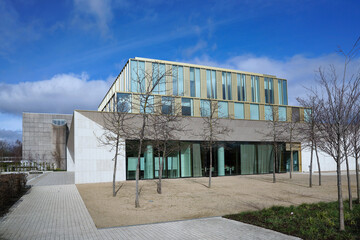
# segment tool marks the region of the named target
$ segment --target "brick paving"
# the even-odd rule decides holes
[[[40,177],[32,182],[33,186],[28,194],[24,195],[5,217],[0,219],[0,239],[114,239],[298,239],[293,237],[282,234],[269,230],[246,224],[218,217],[142,225],[101,229],[97,229],[90,216],[81,197],[73,183],[72,173],[57,173],[48,173]]]

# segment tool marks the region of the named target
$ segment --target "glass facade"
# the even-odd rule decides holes
[[[300,120],[300,112],[299,110],[301,109],[294,107],[292,107],[292,119],[291,117],[292,122],[299,122]]]
[[[218,103],[218,117],[221,118],[227,118],[229,117],[228,108],[228,102],[224,102],[220,101]]]
[[[257,76],[251,76],[251,86],[252,98],[252,102],[260,102],[260,92],[259,77]]]
[[[183,96],[184,94],[184,78],[183,67],[181,66],[177,66],[173,65],[172,68],[173,87],[173,95],[178,96]]]
[[[246,94],[246,75],[242,74],[237,74],[237,91],[238,101],[247,101]]]
[[[152,70],[153,68],[152,77],[152,84],[155,85],[154,89],[154,93],[157,94],[165,95],[166,93],[166,83],[165,68],[165,64],[153,63],[152,64]]]
[[[265,105],[265,120],[269,121],[273,121],[273,107],[269,105]]]
[[[117,93],[116,97],[117,99],[117,111],[120,112],[131,112],[131,94],[125,93]]]
[[[265,77],[264,80],[265,99],[266,104],[267,103],[274,104],[274,97],[273,84],[273,80],[274,79],[270,78]]]
[[[231,73],[226,72],[222,72],[222,91],[223,99],[226,100],[232,100],[231,87]]]
[[[287,111],[286,107],[278,107],[279,121],[287,121]]]
[[[131,60],[131,92],[137,93],[141,92],[145,92],[145,62],[141,61]]]
[[[201,89],[200,68],[190,68],[190,96],[193,97],[200,97]]]
[[[311,122],[312,116],[311,117],[312,111],[311,109],[304,109],[304,121],[307,122]]]
[[[287,102],[287,85],[286,80],[280,80],[279,78],[278,83],[278,90],[279,104],[281,105],[285,105],[289,104]]]
[[[213,149],[213,163],[212,176],[222,176],[246,174],[264,174],[273,172],[274,149],[272,144],[258,143],[234,142],[220,142]],[[164,158],[163,175],[164,178],[194,177],[202,177],[209,176],[210,156],[209,148],[205,147],[204,142],[179,142],[173,141],[171,144],[174,148],[170,155]],[[163,154],[155,149],[154,149],[151,142],[145,142],[144,149],[140,161],[140,179],[147,179],[158,178],[161,160],[157,153]],[[127,180],[135,179],[136,166],[137,162],[137,153],[138,141],[130,140],[126,142],[126,160]],[[284,143],[279,143],[275,172],[286,172],[288,161],[288,152],[283,151],[284,147]],[[294,170],[298,172],[298,158],[294,156]]]
[[[244,104],[242,103],[234,103],[234,115],[235,119],[243,119],[245,118],[244,113]]]
[[[174,98],[172,97],[164,97],[166,96],[162,97],[162,114],[166,114],[169,115],[173,114],[174,108]]]
[[[145,108],[145,113],[154,113],[154,96],[139,95],[140,101],[140,112],[143,113]]]
[[[182,115],[185,116],[192,116],[194,115],[193,106],[193,99],[189,98],[182,98]]]
[[[258,120],[260,119],[259,114],[259,105],[255,104],[250,104],[250,119],[253,120]]]
[[[217,97],[216,77],[216,71],[212,70],[206,70],[206,74],[207,90],[207,98],[209,98],[216,99]]]
[[[200,107],[201,117],[209,117],[211,113],[211,102],[208,100],[201,100],[200,103]]]

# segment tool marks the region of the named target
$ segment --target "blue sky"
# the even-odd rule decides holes
[[[313,84],[316,68],[332,64],[341,67],[343,59],[336,52],[338,45],[348,50],[360,35],[360,0],[329,1],[285,0],[204,1],[132,0],[66,0],[62,1],[30,0],[0,0],[0,139],[12,140],[21,137],[22,112],[72,113],[73,109],[84,109],[95,110],[114,79],[129,58],[134,56],[226,67],[241,70],[272,74],[289,80],[289,104],[297,105],[295,98],[304,94],[303,85]]]

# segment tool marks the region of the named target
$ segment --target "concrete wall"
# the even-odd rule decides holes
[[[98,137],[101,137],[104,132],[100,124],[90,119],[79,111],[74,111],[74,121],[72,126],[74,130],[73,134],[70,134],[69,142],[73,141],[74,146],[73,149],[73,159],[68,158],[68,167],[72,164],[74,165],[75,175],[75,183],[85,183],[108,182],[112,182],[114,162],[113,160],[114,156],[114,151],[112,151],[111,147],[100,144]],[[126,180],[125,161],[125,154],[120,154],[118,157],[118,161],[116,177],[117,182]],[[124,150],[125,144],[124,141],[119,153],[126,153]],[[68,152],[71,152],[72,150],[68,148]],[[73,163],[69,162],[73,160]]]
[[[336,167],[336,163],[332,157],[325,153],[319,150],[318,150],[320,166],[321,171],[323,172],[332,171],[336,171],[337,165]],[[302,171],[305,172],[309,172],[310,161],[311,157],[311,153],[310,149],[302,149],[301,153],[302,157]],[[313,163],[312,168],[313,172],[318,172],[318,166],[315,151],[313,153]],[[355,160],[352,156],[349,159],[349,169],[351,170],[355,170]],[[341,165],[341,170],[346,170],[346,164],[344,160]]]
[[[61,168],[66,169],[65,159],[66,157],[65,147],[66,145],[66,138],[67,132],[72,120],[72,114],[53,114],[31,113],[23,113],[23,147],[22,156],[24,160],[31,160],[37,162],[44,162],[56,164],[53,154],[58,148],[61,161]],[[52,124],[52,119],[62,119],[66,120],[66,126],[61,126],[59,127]]]

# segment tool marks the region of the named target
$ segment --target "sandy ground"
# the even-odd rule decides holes
[[[293,174],[293,179],[289,179],[289,174],[277,174],[277,182],[272,184],[272,175],[231,176],[225,177],[217,177],[212,179],[212,189],[207,188],[208,178],[167,179],[163,180],[163,194],[156,194],[156,180],[146,180],[140,181],[140,208],[136,209],[134,205],[135,195],[135,181],[117,182],[119,190],[116,197],[112,197],[112,183],[90,184],[82,184],[76,185],[89,212],[98,228],[141,224],[225,215],[250,210],[255,210],[277,205],[289,206],[298,204],[325,201],[337,201],[336,175],[322,177],[322,186],[318,186],[318,176],[313,177],[314,188],[308,188],[308,174]],[[343,188],[343,197],[348,199],[346,176],[342,177]],[[352,182],[353,196],[356,197],[355,175],[351,175]]]

